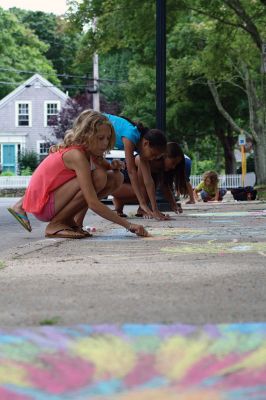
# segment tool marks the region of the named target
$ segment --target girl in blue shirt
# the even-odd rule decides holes
[[[115,148],[119,150],[125,150],[126,171],[124,183],[117,191],[113,193],[115,209],[120,216],[126,216],[123,212],[123,205],[132,201],[128,196],[127,185],[131,184],[138,201],[139,205],[148,218],[155,218],[159,220],[165,220],[170,218],[160,212],[157,204],[154,183],[151,173],[149,161],[159,158],[165,152],[167,140],[163,132],[157,129],[149,129],[145,127],[140,123],[135,123],[123,117],[116,116],[111,114],[105,114],[114,127],[116,138]],[[135,163],[135,152],[139,153],[139,167],[142,173],[144,183],[151,206],[151,210],[139,186],[137,167]],[[120,202],[120,197],[123,201]]]

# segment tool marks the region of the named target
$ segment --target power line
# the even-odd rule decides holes
[[[89,90],[89,86],[86,84],[80,85],[76,84],[70,85],[72,84],[61,84],[62,87],[66,89],[72,89],[70,88],[77,89],[84,89],[88,88]],[[16,86],[21,85],[25,82],[16,82],[0,81],[0,84],[3,85],[7,85]],[[42,87],[49,88],[60,88],[59,86],[53,85],[42,85]],[[35,85],[25,85],[25,87],[32,87]],[[117,83],[117,81],[113,81],[115,82],[108,82],[111,83]]]
[[[46,75],[50,76],[51,75],[59,77],[68,78],[77,78],[84,79],[88,81],[90,81],[96,80],[92,77],[91,77],[84,75],[80,75],[62,74],[58,74],[51,72],[52,73],[35,71],[25,70],[21,70],[17,69],[7,68],[0,67],[0,71],[13,72],[20,74],[24,74],[22,73],[29,74],[33,74]],[[120,83],[124,83],[128,81],[121,81],[113,79],[107,78],[101,78],[97,80],[100,82],[108,82],[113,83],[111,82]]]
[[[43,72],[41,73],[37,71],[23,70],[10,68],[6,68],[0,67],[0,70],[10,72],[15,72],[19,74],[21,73],[30,74],[35,74],[37,73],[41,75],[53,75],[58,77],[73,78],[89,79],[93,79],[88,76],[84,75],[85,76],[79,75],[61,74],[57,74],[53,72],[47,73],[49,72]]]

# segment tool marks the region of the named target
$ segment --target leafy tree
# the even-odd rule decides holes
[[[203,0],[167,0],[167,71],[168,81],[167,104],[168,108],[167,121],[168,130],[173,138],[183,138],[191,147],[201,146],[195,137],[206,135],[219,138],[224,150],[227,172],[234,169],[233,149],[238,133],[244,131],[252,137],[254,143],[256,172],[259,183],[266,183],[265,88],[261,83],[265,81],[261,73],[261,49],[262,39],[265,35],[265,5],[263,1],[255,0],[212,0],[207,3]],[[89,28],[87,34],[88,51],[92,54],[96,49],[101,54],[130,48],[131,59],[128,65],[129,84],[124,86],[124,111],[131,116],[136,117],[138,113],[150,122],[154,121],[155,111],[155,2],[151,1],[130,0],[126,3],[121,0],[110,1],[83,0],[72,18],[82,27],[97,16],[97,29]],[[214,144],[213,153],[217,150]]]
[[[83,90],[86,86],[86,80],[81,78],[75,77],[81,74],[81,71],[78,71],[75,62],[75,58],[78,51],[82,35],[82,34],[71,28],[67,20],[51,13],[47,13],[39,11],[27,11],[16,8],[11,9],[11,10],[23,24],[33,31],[38,38],[47,45],[45,55],[47,59],[51,61],[59,76],[61,83],[65,88],[69,88],[70,94],[76,94],[80,85]],[[92,69],[87,66],[86,73]]]
[[[31,30],[20,23],[14,14],[8,11],[4,11],[0,6],[0,81],[4,83],[0,83],[0,98],[2,98],[24,81],[25,81],[25,76],[18,73],[16,69],[20,70],[37,71],[46,75],[46,77],[56,84],[60,81],[55,77],[53,68],[51,64],[46,58],[44,54],[47,50],[47,45],[40,41],[36,35]]]
[[[199,0],[193,2],[189,0],[183,0],[183,5],[192,12],[208,18],[211,33],[208,37],[208,40],[197,68],[199,68],[206,78],[217,107],[234,131],[238,133],[245,132],[253,141],[254,146],[255,166],[258,184],[266,184],[266,136],[265,81],[261,65],[261,54],[262,40],[266,32],[266,23],[265,4],[260,1],[235,0],[211,1],[206,8],[206,2]],[[243,119],[234,117],[223,102],[221,94],[224,89],[225,84],[240,88],[242,94],[241,99],[245,98],[248,108],[248,118]]]

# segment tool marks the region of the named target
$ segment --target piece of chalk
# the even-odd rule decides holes
[[[91,226],[85,226],[85,229],[90,232],[96,232],[96,228]]]

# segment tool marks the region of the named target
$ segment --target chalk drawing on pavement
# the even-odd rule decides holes
[[[215,254],[219,253],[228,254],[249,253],[266,252],[266,242],[242,242],[237,244],[234,242],[225,242],[221,243],[221,242],[212,241],[212,243],[208,242],[202,243],[191,243],[181,244],[181,243],[176,246],[161,247],[161,251],[165,253],[180,253],[197,254],[201,253],[210,254]]]
[[[223,400],[228,399],[255,400],[264,399],[266,391],[266,324],[262,323],[241,324],[209,325],[200,326],[176,324],[170,325],[141,325],[127,324],[122,326],[114,325],[80,325],[69,327],[43,327],[32,329],[0,330],[0,398],[16,400],[45,399],[51,398],[58,400],[72,399],[153,400]]]
[[[243,211],[223,212],[216,212],[196,213],[186,213],[187,216],[198,217],[244,217],[261,216],[266,217],[266,210],[259,210],[255,211]]]

